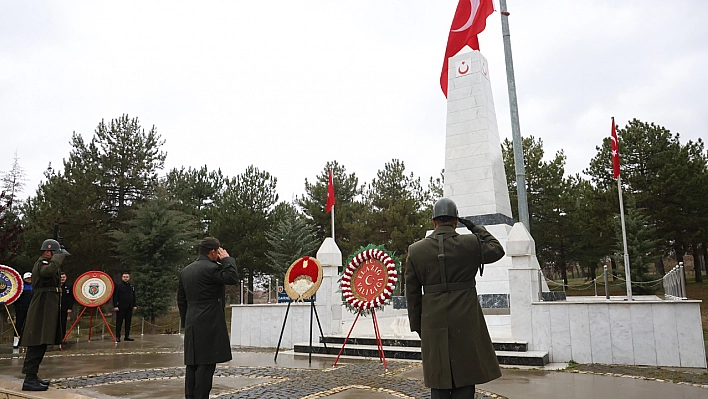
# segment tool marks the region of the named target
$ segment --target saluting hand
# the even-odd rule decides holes
[[[226,250],[220,247],[220,248],[217,249],[217,255],[219,259],[222,259],[230,256]]]

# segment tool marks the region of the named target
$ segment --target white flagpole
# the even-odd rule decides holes
[[[332,238],[334,241],[335,237],[334,220],[335,205],[332,205],[331,214],[331,226]]]
[[[619,198],[620,209],[622,230],[623,241],[624,255],[624,262],[626,282],[627,293],[627,297],[630,302],[632,298],[631,277],[630,270],[629,258],[627,246],[627,240],[626,233],[624,212],[622,191],[621,184],[621,174],[617,179]]]

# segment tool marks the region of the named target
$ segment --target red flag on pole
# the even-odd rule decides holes
[[[494,9],[492,0],[459,0],[458,6],[454,16],[449,34],[440,81],[441,87],[444,94],[447,98],[448,74],[448,59],[457,54],[466,44],[474,50],[479,50],[479,44],[477,35],[485,29],[487,17],[493,13]]]
[[[332,171],[330,169],[329,174],[328,189],[327,196],[326,209],[326,213],[330,213],[332,209],[336,202],[334,190],[333,179]]]
[[[611,142],[611,150],[613,166],[614,178],[617,179],[620,174],[620,162],[618,148],[618,139],[616,131],[616,125],[615,127],[614,117],[612,117]]]

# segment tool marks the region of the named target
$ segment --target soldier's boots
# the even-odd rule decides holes
[[[25,391],[44,391],[48,390],[48,382],[47,380],[47,384],[41,383],[44,381],[37,378],[33,378],[35,379],[25,379],[23,383],[22,390]]]

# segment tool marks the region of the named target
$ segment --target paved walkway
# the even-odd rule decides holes
[[[212,398],[307,398],[358,399],[429,398],[429,391],[422,384],[422,370],[419,362],[390,361],[388,373],[378,361],[358,359],[342,359],[337,368],[332,368],[332,357],[314,357],[311,366],[306,357],[289,353],[280,353],[277,364],[273,360],[273,353],[245,348],[234,348],[234,359],[217,367]],[[98,398],[164,399],[183,397],[184,371],[182,345],[182,338],[175,335],[146,335],[133,342],[122,342],[115,345],[107,340],[100,340],[76,342],[49,350],[40,368],[40,377],[52,379],[52,389],[44,393],[24,397],[49,398]],[[505,369],[503,378],[479,387],[477,398],[607,398],[708,398],[708,389],[662,382],[586,374]],[[19,393],[23,355],[7,345],[0,345],[0,391],[7,392],[8,388]]]

